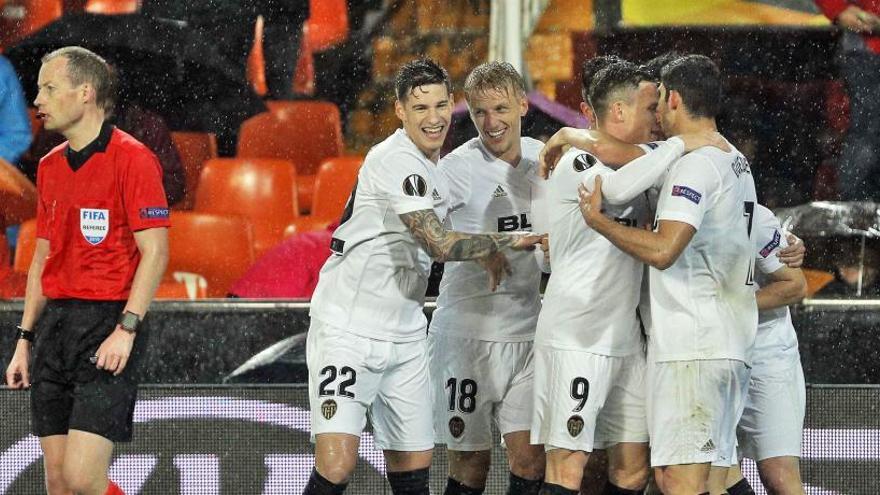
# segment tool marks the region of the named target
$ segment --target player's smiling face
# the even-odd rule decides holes
[[[528,110],[528,104],[525,96],[516,89],[511,87],[475,91],[467,97],[470,114],[473,122],[479,133],[481,141],[492,154],[500,159],[511,162],[518,159],[520,154],[521,120]]]
[[[401,121],[408,136],[429,159],[436,160],[445,139],[448,130],[452,112],[452,98],[445,85],[441,84],[431,84],[416,87],[411,90],[404,101],[399,100],[395,102],[395,108],[396,114]]]

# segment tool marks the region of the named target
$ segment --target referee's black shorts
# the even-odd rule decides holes
[[[133,415],[137,392],[137,365],[145,346],[145,332],[139,332],[125,370],[118,376],[96,367],[89,358],[95,355],[100,345],[113,332],[126,301],[90,301],[69,299],[65,300],[49,300],[37,325],[31,371],[31,403],[33,432],[38,437],[67,434],[70,429],[94,433],[115,442],[130,442],[132,435]]]

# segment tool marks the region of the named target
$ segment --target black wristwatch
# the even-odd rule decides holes
[[[19,325],[16,327],[17,331],[17,339],[23,339],[29,342],[33,343],[34,337],[33,331],[26,329]]]
[[[120,316],[118,321],[118,325],[125,331],[132,334],[136,333],[139,324],[141,320],[140,316],[130,311],[124,311]]]

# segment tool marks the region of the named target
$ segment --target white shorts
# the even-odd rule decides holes
[[[531,399],[533,391],[533,375],[532,342],[491,342],[429,333],[428,337],[431,373],[434,390],[434,427],[436,443],[447,444],[448,449],[462,451],[478,451],[491,449],[493,444],[491,424],[495,421],[502,435],[518,431],[528,431],[531,424]]]
[[[749,373],[748,367],[740,360],[715,360],[684,361],[653,363],[648,364],[648,423],[651,439],[651,467],[675,465],[710,463],[715,466],[729,467],[737,462],[736,451],[736,426],[743,410]]]
[[[789,456],[800,457],[801,453],[803,428],[806,400],[805,381],[800,356],[796,354],[773,363],[756,365],[752,368],[744,411],[737,430],[740,451],[743,456],[758,461],[774,457]]]
[[[535,377],[534,413],[531,431],[531,444],[544,444],[546,450],[559,449],[590,452],[622,442],[647,443],[648,435],[645,413],[645,358],[642,352],[623,357],[613,357],[578,351],[565,351],[543,346],[535,346]]]
[[[413,451],[431,450],[433,446],[433,431],[429,411],[432,398],[425,340],[401,343],[373,340],[339,329],[312,318],[307,339],[307,361],[309,372],[309,391],[312,425],[312,439],[320,433],[345,433],[360,436],[369,411],[377,448],[384,450]]]

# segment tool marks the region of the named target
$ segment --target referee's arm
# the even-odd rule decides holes
[[[43,269],[49,253],[49,240],[37,237],[36,241],[35,250],[28,273],[24,308],[20,328],[29,331],[33,331],[35,323],[38,319],[46,304],[46,297],[43,295],[41,281]],[[12,388],[30,388],[28,365],[31,346],[31,342],[24,338],[18,338],[15,352],[6,371],[6,383]]]

